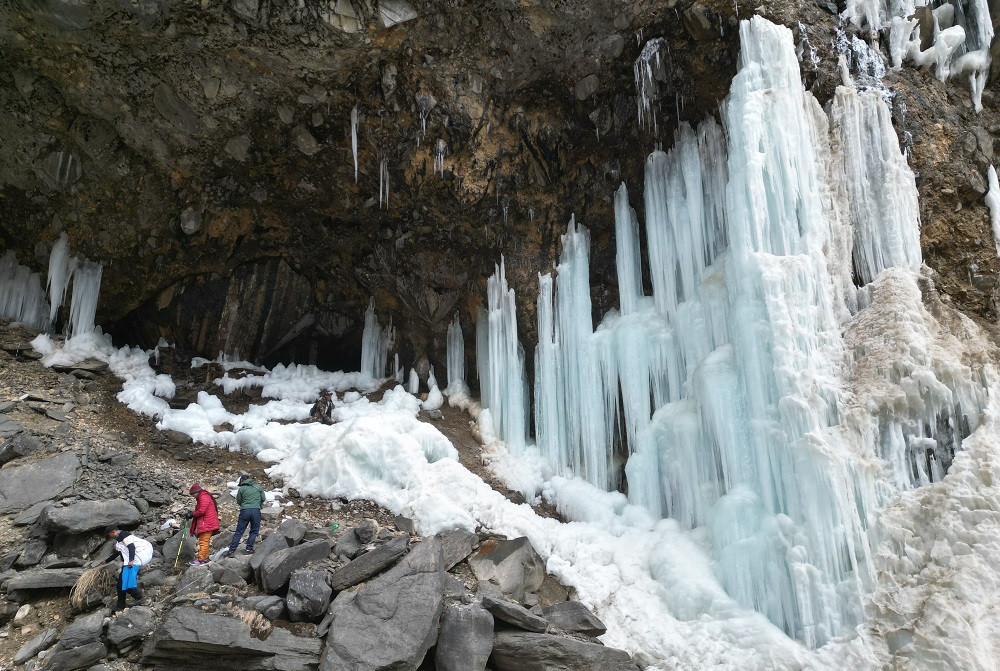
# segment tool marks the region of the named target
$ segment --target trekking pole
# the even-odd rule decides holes
[[[178,549],[173,568],[176,568],[179,560],[180,554],[187,536],[188,526],[186,522],[183,527],[182,533],[182,537],[178,545]]]

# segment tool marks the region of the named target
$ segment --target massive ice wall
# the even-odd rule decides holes
[[[982,377],[921,352],[920,319],[900,314],[913,336],[867,342],[843,336],[845,324],[885,317],[889,281],[916,295],[920,263],[917,192],[881,96],[840,86],[827,115],[802,85],[790,31],[757,18],[742,24],[740,67],[722,111],[723,127],[710,118],[695,129],[682,123],[669,152],[654,151],[645,162],[645,228],[652,296],[644,295],[638,227],[624,184],[615,197],[620,306],[593,329],[589,291],[587,229],[570,221],[555,274],[540,276],[537,308],[539,341],[535,355],[535,439],[556,473],[575,474],[603,488],[618,485],[622,458],[629,500],[692,528],[703,527],[716,557],[718,576],[730,595],[813,647],[847,631],[863,619],[862,601],[873,580],[870,523],[894,493],[940,479],[985,404]],[[496,384],[496,375],[516,378],[513,319],[481,319],[480,371],[487,407],[494,407],[499,391],[524,387]],[[902,354],[890,365],[882,349],[887,341]],[[506,356],[497,357],[497,342],[508,342]],[[497,295],[491,294],[491,315],[499,314]],[[513,316],[512,292],[503,309]]]

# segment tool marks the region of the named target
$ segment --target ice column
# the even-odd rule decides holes
[[[525,446],[527,439],[528,388],[525,373],[524,351],[518,339],[515,298],[515,291],[507,286],[503,258],[487,282],[488,310],[481,314],[477,326],[477,357],[483,406],[488,410],[493,422],[493,428],[499,438],[515,453]]]
[[[48,323],[49,305],[45,300],[39,273],[34,273],[27,267],[19,264],[13,251],[7,251],[0,259],[0,316],[20,322],[36,328],[45,328]]]
[[[639,298],[643,295],[638,225],[634,209],[629,204],[627,187],[623,182],[615,195],[616,257],[621,314],[630,314],[636,310]]]
[[[465,365],[464,338],[458,313],[456,313],[452,322],[449,326],[447,333],[447,363],[448,385],[446,392],[450,395],[467,392]]]
[[[394,339],[394,330],[391,322],[385,329],[380,326],[375,314],[374,299],[371,299],[365,314],[365,322],[362,337],[361,372],[370,375],[375,381],[385,377],[389,350]],[[398,359],[395,364],[398,368]]]
[[[1000,257],[1000,185],[995,167],[991,165],[987,174],[989,189],[985,197],[985,202],[990,212],[991,221],[998,257]]]
[[[70,322],[69,335],[73,337],[89,333],[95,330],[95,318],[100,289],[102,273],[102,265],[85,260],[78,264],[73,274],[73,287],[70,311]]]
[[[918,226],[919,210],[914,178],[900,149],[889,111],[877,91],[857,91],[852,87],[840,86],[836,91],[832,105],[831,116],[841,144],[842,168],[846,183],[854,229],[854,245],[853,262],[857,281],[862,285],[869,283],[885,268],[899,266],[917,269],[922,265]]]
[[[59,308],[63,303],[71,278],[77,263],[76,257],[70,257],[68,238],[64,232],[53,247],[50,253],[47,283],[50,307],[49,320],[50,324],[55,321]]]

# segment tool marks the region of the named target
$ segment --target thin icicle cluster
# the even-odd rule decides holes
[[[977,112],[982,110],[981,98],[990,70],[990,47],[994,32],[988,0],[958,0],[953,3],[935,3],[924,0],[850,0],[842,16],[858,26],[866,26],[877,32],[888,30],[889,56],[894,67],[899,67],[908,59],[918,66],[934,66],[936,75],[942,82],[953,76],[968,75],[974,104]],[[922,49],[921,15],[931,23],[932,44],[926,49]]]
[[[379,203],[381,208],[384,206],[387,210],[389,202],[389,190],[390,186],[387,159],[383,158],[380,162]]]
[[[653,101],[659,99],[660,95],[658,82],[664,78],[665,54],[669,53],[669,45],[663,37],[651,39],[646,43],[634,64],[634,76],[637,96],[638,118],[640,125],[645,125],[656,130],[656,118],[652,111]]]
[[[77,336],[92,332],[96,329],[95,318],[101,283],[102,267],[85,259],[70,256],[68,238],[64,232],[50,251],[46,288],[49,298],[46,302],[46,291],[42,289],[40,274],[20,265],[12,251],[8,251],[0,259],[0,317],[6,317],[40,329],[47,329],[53,325],[71,282],[73,287],[68,328],[69,336]]]
[[[374,299],[371,299],[365,314],[365,322],[362,337],[361,372],[376,380],[386,378],[386,368],[389,361],[389,352],[395,339],[395,332],[391,320],[387,327],[381,327],[375,314]],[[398,376],[398,354],[394,361],[394,375]]]
[[[444,160],[447,154],[447,145],[444,139],[439,138],[436,143],[434,157],[434,171],[442,177],[444,176]]]
[[[528,390],[525,372],[525,353],[518,339],[515,294],[506,281],[503,258],[487,282],[488,308],[480,311],[477,320],[477,366],[481,391],[481,402],[488,419],[489,429],[515,453],[523,449],[527,442]]]

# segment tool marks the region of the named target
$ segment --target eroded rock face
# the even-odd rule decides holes
[[[10,215],[0,222],[0,240],[25,262],[40,268],[59,233],[68,232],[74,251],[106,265],[98,320],[120,340],[152,347],[160,338],[214,357],[221,350],[264,361],[313,361],[331,369],[357,366],[364,308],[373,295],[383,324],[391,317],[401,337],[396,347],[406,368],[423,356],[442,371],[447,324],[458,311],[470,344],[487,277],[503,254],[511,283],[519,294],[519,325],[525,342],[533,342],[537,271],[551,267],[570,213],[592,229],[593,310],[598,318],[616,304],[611,196],[622,179],[639,194],[645,157],[657,141],[667,148],[680,120],[695,124],[717,111],[737,65],[739,16],[731,3],[596,0],[448,2],[302,3],[291,0],[179,3],[99,1],[7,4],[11,68],[0,76],[5,151],[0,158],[0,198]],[[1000,127],[995,94],[987,90],[983,115],[972,112],[963,77],[944,84],[907,66],[886,76],[900,137],[920,178],[925,259],[941,274],[940,286],[970,312],[993,318],[999,265],[981,196],[983,170]],[[769,19],[806,30],[818,61],[803,60],[804,81],[823,103],[839,82],[836,4],[774,2],[761,10]],[[663,37],[667,56],[653,77],[657,127],[638,121],[633,65],[647,39]],[[352,113],[357,110],[357,170],[352,149]],[[119,11],[123,20],[93,20]]]

